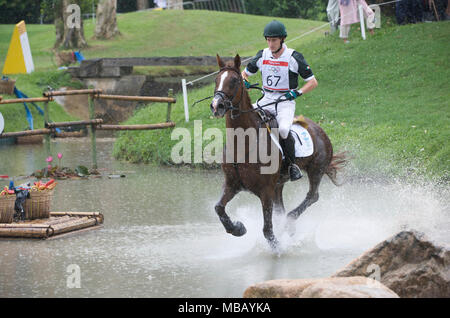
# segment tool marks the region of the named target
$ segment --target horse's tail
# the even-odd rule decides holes
[[[325,173],[326,173],[332,182],[337,186],[342,186],[342,182],[341,184],[337,182],[337,172],[343,168],[348,162],[349,158],[348,160],[347,152],[340,152],[340,153],[333,155],[332,159]]]

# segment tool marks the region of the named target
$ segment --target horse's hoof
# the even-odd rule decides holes
[[[273,238],[272,240],[268,240],[269,245],[272,251],[278,253],[279,251],[278,246],[279,248],[279,243],[277,239]]]
[[[231,234],[238,237],[243,236],[245,233],[246,235],[246,229],[244,225],[239,221],[237,221],[233,223],[234,226],[232,231]]]
[[[287,221],[285,227],[286,231],[290,237],[291,237],[295,236],[296,232],[296,227],[295,220],[291,219],[292,218],[287,218]]]

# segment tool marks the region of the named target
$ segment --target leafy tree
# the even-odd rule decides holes
[[[245,0],[245,4],[247,13],[251,14],[268,16],[310,19],[315,19],[326,20],[326,7],[329,0]]]
[[[0,0],[0,24],[14,24],[19,22],[24,19],[26,23],[39,23],[40,19],[40,6],[42,1],[36,0]]]

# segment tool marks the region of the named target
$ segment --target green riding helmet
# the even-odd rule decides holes
[[[264,37],[287,37],[287,33],[284,24],[276,20],[273,20],[266,25],[264,29],[264,34],[263,32]]]

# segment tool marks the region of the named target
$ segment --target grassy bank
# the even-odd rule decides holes
[[[450,114],[450,86],[448,81],[450,68],[448,35],[450,31],[450,24],[446,22],[391,27],[379,30],[375,35],[364,42],[353,29],[350,44],[344,45],[336,35],[305,43],[301,40],[290,43],[291,47],[303,53],[310,64],[319,82],[319,87],[311,93],[297,100],[297,114],[302,114],[320,123],[332,140],[335,150],[349,150],[353,157],[352,164],[360,170],[404,175],[416,173],[449,178],[450,138],[449,118]],[[121,133],[113,151],[116,157],[136,162],[151,162],[161,164],[171,164],[170,154],[172,147],[179,141],[170,139],[172,130]],[[202,120],[203,129],[211,127],[224,128],[224,120],[211,118],[208,101],[190,109],[191,122],[185,124],[182,99],[180,94],[172,116],[178,127],[188,127],[193,134],[193,120]],[[150,123],[165,121],[165,106],[152,105],[138,111],[126,123]],[[203,88],[189,90],[189,102],[211,95],[214,89],[212,84]],[[258,96],[258,92],[252,92],[253,100]],[[261,81],[256,76],[252,82]]]
[[[121,35],[109,41],[93,39],[94,25],[90,19],[84,21],[85,36],[89,46],[81,51],[86,58],[111,57],[183,56],[191,56],[214,55],[218,52],[225,56],[239,53],[250,56],[261,44],[261,30],[270,18],[222,12],[216,12],[197,10],[182,11],[176,10],[144,11],[117,15],[117,20]],[[27,24],[27,31],[36,71],[31,74],[9,76],[17,81],[16,86],[30,97],[41,96],[47,85],[56,88],[63,86],[75,87],[80,84],[71,82],[64,72],[58,71],[54,59],[52,49],[55,39],[54,25],[37,25]],[[6,119],[5,131],[18,131],[27,127],[24,107],[20,105],[0,105],[0,111]],[[136,67],[135,74],[141,74],[179,76],[211,71],[211,67],[194,68],[188,67]],[[0,25],[0,71],[3,67],[14,26],[15,25]],[[292,32],[311,30],[324,22],[293,19],[281,19]],[[73,120],[57,103],[49,103],[52,121]],[[43,121],[31,106],[36,128],[42,127]],[[318,30],[307,37],[307,41],[312,41],[322,35]],[[15,97],[4,95],[4,99]]]
[[[199,10],[168,10],[164,11],[143,11],[117,15],[117,21],[121,35],[111,40],[98,40],[94,38],[94,26],[91,20],[84,20],[85,37],[89,46],[81,50],[85,58],[112,57],[183,56],[192,56],[213,55],[219,51],[224,55],[232,55],[238,52],[243,55],[253,55],[254,51],[261,43],[261,36],[264,26],[270,18],[266,17],[223,12],[215,12]],[[55,39],[54,25],[26,25],[35,65],[39,68],[55,67],[51,52]],[[316,21],[283,18],[282,20],[293,35],[315,28],[324,22]],[[0,67],[3,68],[3,63],[6,55],[13,29],[13,25],[0,25]],[[306,38],[310,41],[321,36],[323,32],[315,32]]]

